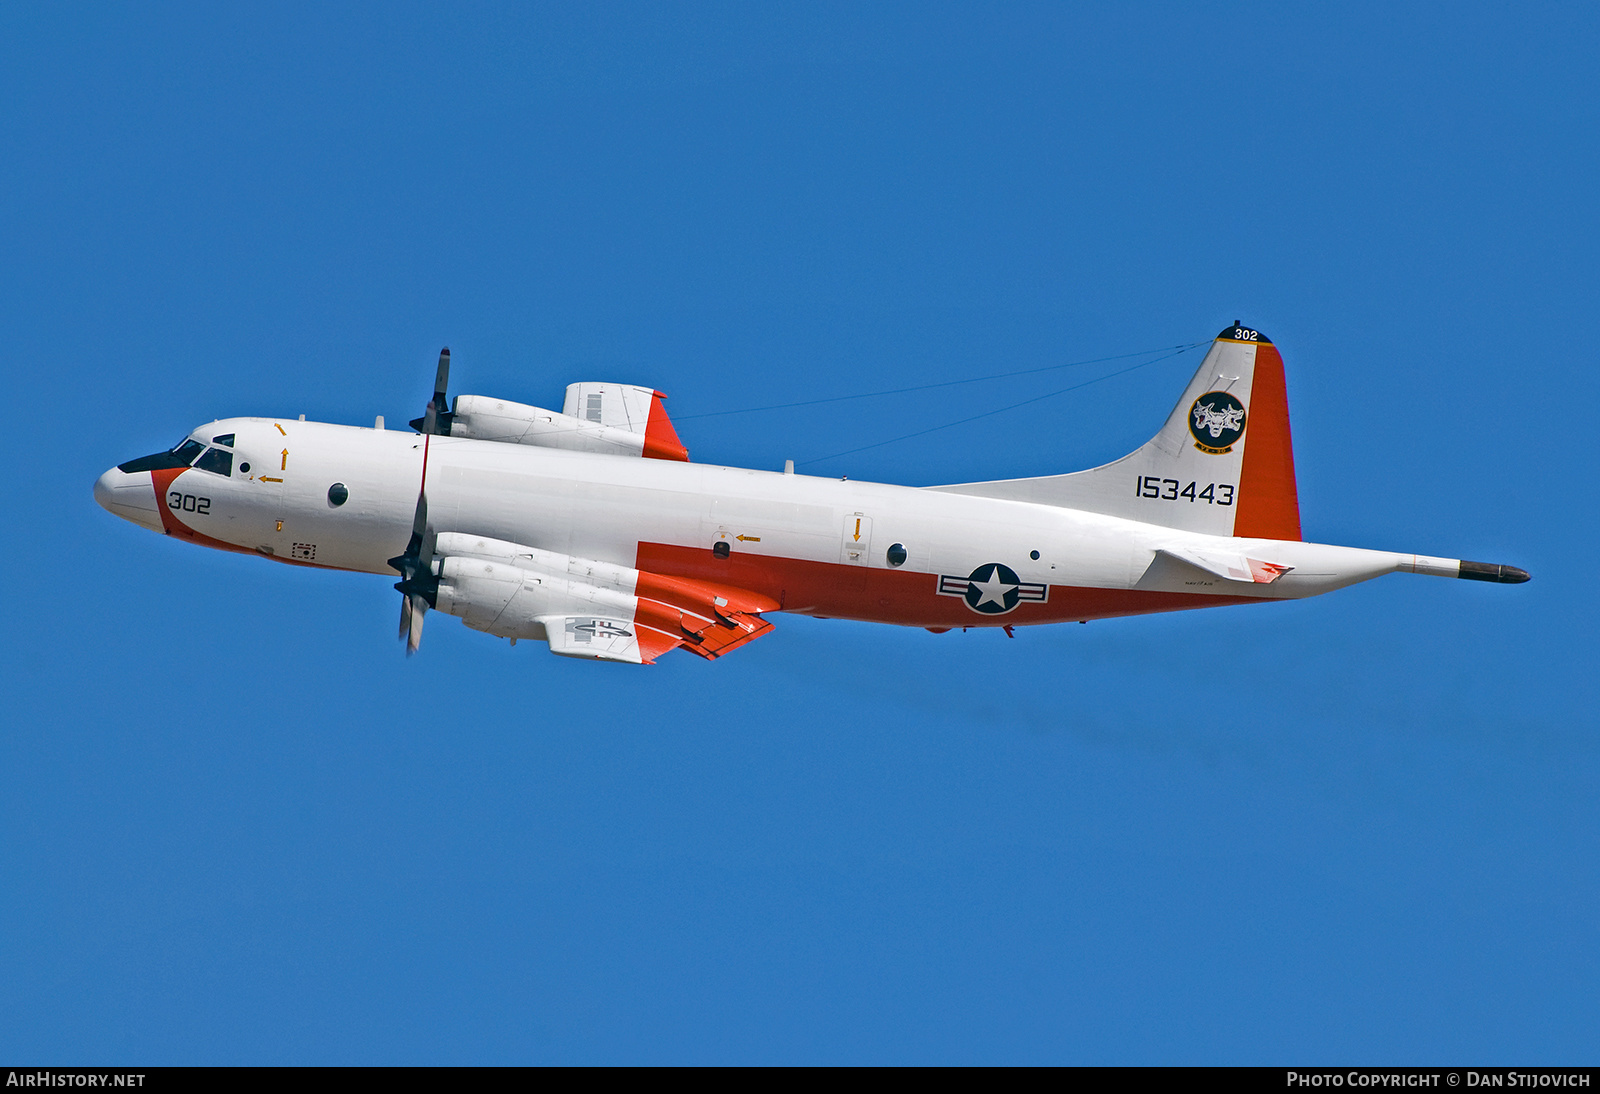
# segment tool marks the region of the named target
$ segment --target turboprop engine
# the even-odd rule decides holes
[[[519,568],[501,561],[463,556],[446,556],[435,565],[439,582],[434,607],[461,618],[469,627],[507,638],[545,638],[545,620],[556,615],[602,613],[618,619],[632,619],[637,609],[637,599],[629,593],[576,581],[551,573]]]
[[[483,396],[463,395],[456,398],[449,435],[455,437],[624,456],[686,461],[688,456],[660,405],[661,395],[650,388],[606,383],[588,382],[569,385],[563,412]]]
[[[645,444],[644,435],[533,406],[482,396],[463,395],[456,398],[451,435],[456,437],[625,456],[642,456]]]

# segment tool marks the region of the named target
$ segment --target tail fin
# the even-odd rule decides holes
[[[1301,535],[1283,362],[1275,346],[1261,332],[1235,324],[1220,333],[1161,431],[1147,444],[1120,460],[1092,469],[1064,475],[934,487],[941,491],[1032,502],[1105,514],[1210,535],[1297,540]]]

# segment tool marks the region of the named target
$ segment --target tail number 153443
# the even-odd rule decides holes
[[[1174,501],[1181,500],[1226,506],[1233,505],[1235,489],[1234,484],[1218,483],[1208,483],[1202,489],[1197,482],[1192,481],[1184,485],[1180,480],[1149,475],[1136,478],[1135,496],[1144,499]]]

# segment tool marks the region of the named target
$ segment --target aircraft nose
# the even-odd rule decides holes
[[[156,531],[162,530],[153,483],[149,472],[128,473],[113,467],[101,475],[94,485],[95,501],[113,515]]]

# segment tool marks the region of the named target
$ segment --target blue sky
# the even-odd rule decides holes
[[[44,1063],[857,1062],[1592,1062],[1600,1011],[1600,755],[1595,734],[1593,365],[1599,20],[1587,6],[814,6],[605,6],[7,7],[0,17],[0,290],[20,480],[14,480],[0,815],[0,1058]],[[1197,363],[1192,353],[973,424],[805,466],[810,461],[1110,374],[1116,363],[766,415],[695,415],[1008,372],[1203,340],[1237,317],[1273,336],[1286,360],[1306,538],[1522,565],[1535,579],[1520,588],[1395,576],[1309,602],[996,633],[947,634],[779,617],[776,633],[715,664],[678,654],[642,671],[567,662],[433,618],[411,662],[393,639],[398,598],[383,579],[296,570],[174,543],[112,518],[91,500],[94,477],[219,415],[288,413],[353,424],[420,413],[440,345],[453,348],[456,389],[550,406],[575,379],[618,380],[661,388],[696,460],[920,484],[1068,470],[1116,458],[1151,436]]]

